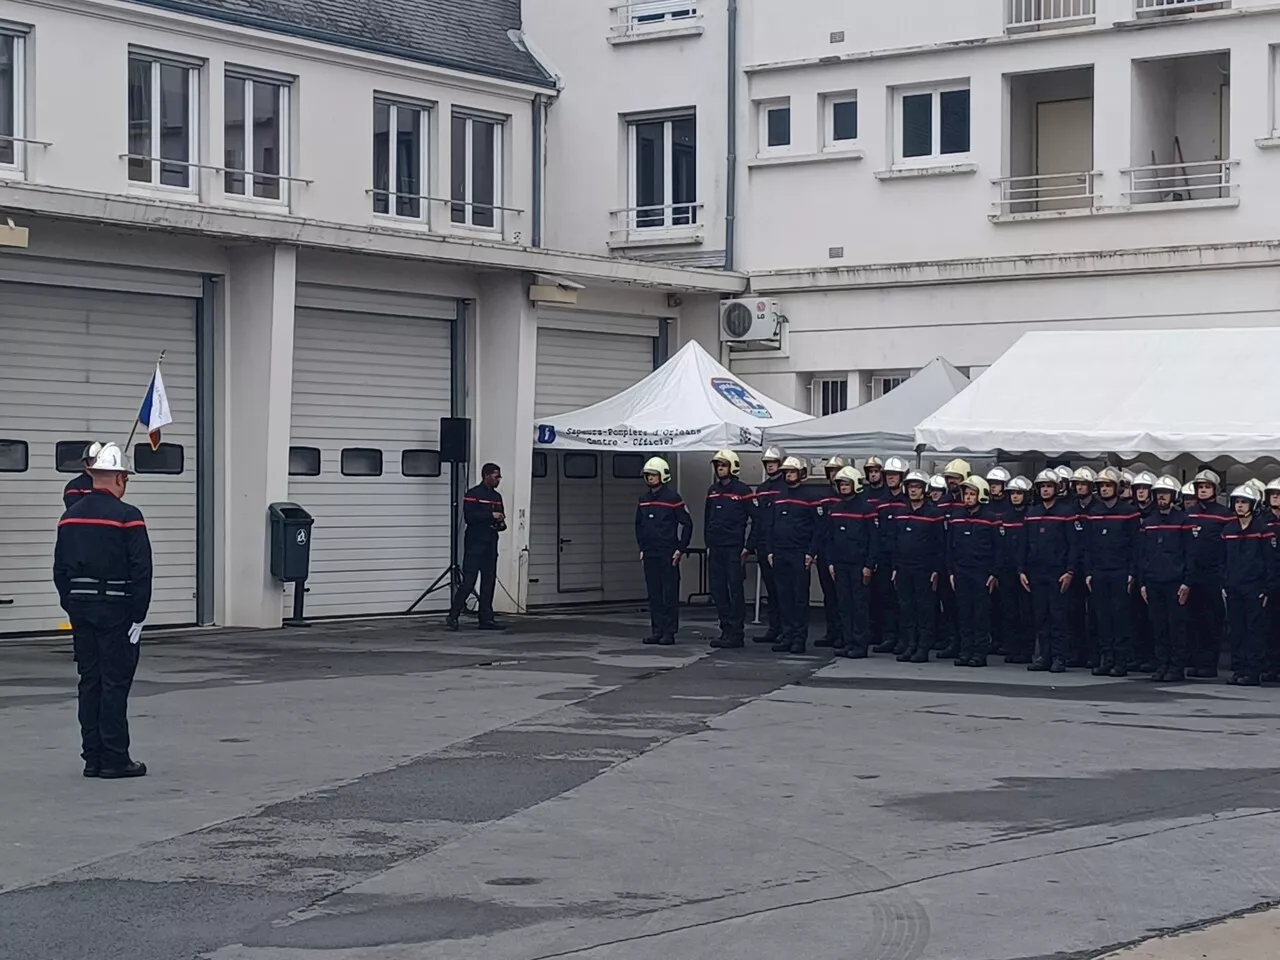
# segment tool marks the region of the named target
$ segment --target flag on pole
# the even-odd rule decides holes
[[[138,418],[139,424],[147,430],[152,450],[157,450],[161,439],[161,428],[173,422],[169,404],[159,363],[158,362],[141,406]]]

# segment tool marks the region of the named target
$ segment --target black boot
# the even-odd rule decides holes
[[[927,647],[919,646],[913,651],[912,655],[908,658],[908,662],[915,663],[927,663],[929,659]]]
[[[785,653],[790,652],[792,645],[790,641],[784,638],[779,638],[771,647],[771,651],[778,653]]]
[[[816,648],[826,648],[833,647],[835,642],[833,638],[829,636],[825,636],[814,641],[813,646]]]
[[[1004,663],[1019,665],[1028,664],[1031,662],[1031,658],[1024,654],[1005,655]]]
[[[132,778],[145,776],[147,772],[146,764],[136,761],[132,761],[124,766],[116,767],[103,766],[97,775],[102,779],[111,779]]]
[[[753,643],[762,644],[773,644],[778,643],[781,635],[771,630],[763,634],[752,638]]]
[[[1049,672],[1054,673],[1062,673],[1066,672],[1067,667],[1062,658],[1054,658],[1049,667]]]
[[[1114,665],[1113,661],[1109,658],[1104,658],[1098,665],[1092,668],[1091,674],[1096,677],[1102,677],[1109,676]]]
[[[1116,678],[1123,678],[1128,676],[1128,669],[1121,663],[1116,663],[1109,672],[1109,676]]]
[[[869,657],[867,646],[849,645],[842,652],[843,656],[850,659],[860,659]]]
[[[986,667],[988,664],[988,659],[986,655],[970,657],[967,662],[967,666],[972,667]]]
[[[957,643],[952,642],[948,643],[936,652],[936,660],[955,659],[959,654],[959,647]]]
[[[896,660],[900,662],[908,662],[912,660],[914,653],[914,647],[905,647],[897,653]]]
[[[1165,674],[1164,678],[1166,682],[1185,682],[1186,678],[1184,668],[1176,667],[1170,667],[1165,670]]]
[[[86,778],[96,778],[100,776],[101,767],[98,761],[94,760],[85,762],[82,775]]]
[[[833,649],[838,653],[848,649],[849,643],[844,637],[837,637],[833,645]]]
[[[894,653],[898,642],[891,639],[886,639],[872,647],[872,652],[879,653]]]
[[[668,635],[658,639],[658,644],[667,646],[676,644],[675,636]]]
[[[1030,662],[1026,669],[1030,672],[1044,672],[1050,670],[1050,664],[1044,657],[1037,657]]]
[[[1260,686],[1260,679],[1259,675],[1251,673],[1234,673],[1228,681],[1229,684],[1240,686]]]
[[[798,641],[792,643],[790,646],[790,652],[793,654],[802,654],[806,652],[806,641]],[[815,647],[819,644],[815,643]]]
[[[455,632],[459,630],[459,620],[457,615],[451,614],[446,617],[445,625],[448,629]]]
[[[654,635],[650,635],[645,637],[642,642],[647,645],[657,645],[660,641],[660,637]]]

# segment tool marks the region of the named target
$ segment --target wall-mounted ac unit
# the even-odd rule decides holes
[[[781,314],[777,300],[765,298],[723,300],[720,305],[720,339],[722,343],[747,347],[769,349],[780,349],[786,317]]]

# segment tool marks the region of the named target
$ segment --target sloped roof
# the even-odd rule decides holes
[[[555,84],[530,53],[513,42],[508,32],[522,27],[521,0],[275,0],[133,0],[138,3],[203,18],[490,77],[551,87]]]

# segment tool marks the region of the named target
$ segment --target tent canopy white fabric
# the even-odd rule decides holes
[[[915,428],[917,442],[959,450],[1001,450],[1017,453],[1094,456],[1116,454],[1126,459],[1148,454],[1168,460],[1185,453],[1207,462],[1223,455],[1246,463],[1280,453],[1280,385],[1275,358],[1280,355],[1280,328],[1215,328],[1199,329],[1036,332],[1026,334],[969,387]]]
[[[873,401],[839,413],[791,426],[765,428],[766,443],[781,445],[790,452],[809,455],[896,456],[913,457],[916,452],[915,426],[967,387],[970,381],[944,358],[936,358],[899,386]]]
[[[558,450],[667,451],[710,451],[721,449],[761,449],[763,426],[813,419],[749,388],[708,354],[698,343],[691,341],[648,377],[617,395],[588,407],[551,416],[534,424],[534,443],[537,448]]]

